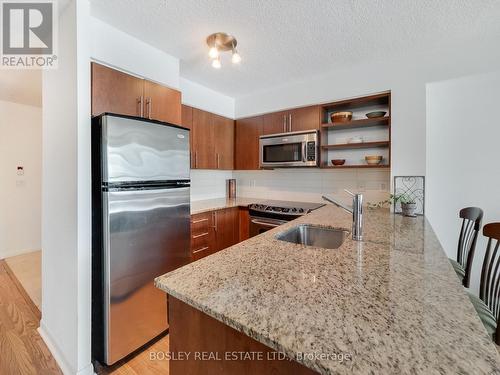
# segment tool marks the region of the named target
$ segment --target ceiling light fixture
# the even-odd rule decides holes
[[[219,69],[222,67],[220,52],[232,51],[232,55],[231,60],[233,64],[239,64],[241,61],[241,57],[236,48],[237,44],[236,38],[226,33],[222,32],[218,32],[210,35],[207,37],[206,42],[209,48],[208,54],[212,61],[212,67]]]

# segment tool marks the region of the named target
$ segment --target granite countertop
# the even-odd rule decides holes
[[[209,211],[222,209],[226,208],[237,207],[246,207],[253,203],[257,203],[264,200],[256,198],[245,198],[237,197],[235,198],[219,198],[211,199],[196,201],[191,201],[191,214],[197,214]]]
[[[156,287],[268,346],[323,374],[345,373],[422,374],[491,373],[500,370],[500,358],[459,281],[426,218],[409,218],[390,214],[387,210],[365,211],[364,242],[356,242],[349,237],[339,249],[334,250],[306,247],[276,240],[276,234],[300,223],[306,223],[350,229],[352,216],[330,204],[303,217],[164,275],[156,279]]]

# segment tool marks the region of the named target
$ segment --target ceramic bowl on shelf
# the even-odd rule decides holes
[[[332,165],[337,166],[339,166],[344,165],[346,160],[344,159],[335,159],[331,160]]]
[[[354,136],[356,137],[349,138],[347,142],[347,143],[351,144],[362,143],[364,142],[363,138],[358,136]]]
[[[366,113],[366,117],[371,119],[374,118],[381,118],[385,116],[387,112],[385,111],[374,111],[372,112]]]
[[[383,159],[383,156],[377,155],[367,155],[369,156],[365,156],[365,161],[366,161],[368,165],[376,165],[380,164]]]
[[[335,112],[330,114],[330,118],[332,123],[342,122],[346,122],[351,121],[353,114],[353,112],[351,111],[342,111],[340,112]]]

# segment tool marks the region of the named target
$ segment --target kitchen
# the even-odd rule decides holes
[[[495,191],[495,141],[498,131],[491,120],[498,97],[498,29],[492,20],[499,10],[493,3],[479,9],[450,3],[394,6],[364,2],[361,8],[339,5],[338,10],[318,4],[255,4],[243,1],[231,8],[217,2],[167,2],[69,1],[59,8],[59,69],[43,71],[43,145],[41,318],[38,332],[64,374],[119,373],[399,373],[493,373],[500,367],[494,338],[478,309],[489,303],[482,290],[490,224],[500,220]],[[456,247],[460,242],[461,209],[480,206],[485,212],[475,219],[474,248],[468,262]],[[363,28],[345,19],[363,19]],[[452,32],[440,33],[437,25],[446,25]],[[459,46],[470,41],[467,57]],[[386,14],[394,23],[382,22]],[[317,22],[327,29],[310,27]],[[254,27],[248,20],[262,20]],[[481,19],[483,28],[472,27]]]

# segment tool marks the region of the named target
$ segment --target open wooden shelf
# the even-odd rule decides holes
[[[391,144],[390,143],[389,141],[380,141],[376,142],[372,142],[352,143],[341,144],[325,145],[321,146],[321,148],[326,150],[345,149],[353,149],[370,148],[387,147]]]
[[[368,106],[381,105],[390,105],[390,92],[381,93],[368,96],[348,99],[322,105],[323,109],[328,112],[340,110],[346,108],[350,109],[354,109]]]
[[[374,169],[378,168],[381,169],[390,168],[390,165],[381,164],[377,165],[370,165],[364,164],[362,165],[343,165],[339,166],[327,165],[323,165],[319,168],[328,169],[343,169],[356,168],[360,168],[364,169],[365,168],[370,169]]]
[[[369,119],[369,118],[366,119],[352,120],[348,122],[326,123],[322,124],[321,127],[328,130],[333,130],[337,129],[340,130],[345,129],[360,128],[378,126],[385,126],[389,124],[390,118],[389,116],[386,117]]]

